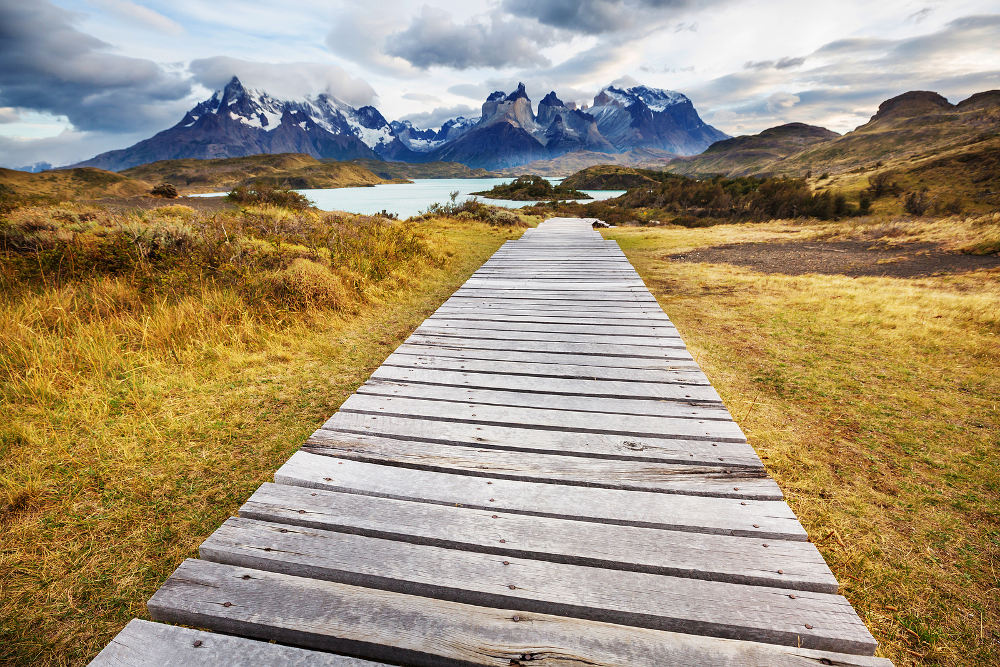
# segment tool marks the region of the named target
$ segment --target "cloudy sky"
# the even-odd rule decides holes
[[[431,0],[427,2],[302,0],[291,3],[219,0],[0,0],[0,165],[16,167],[42,161],[65,164],[128,145],[176,123],[185,111],[235,74],[247,85],[287,97],[328,92],[355,105],[375,104],[388,119],[409,118],[419,125],[435,126],[454,114],[476,115],[484,97],[494,89],[510,90],[523,80],[535,102],[552,88],[565,100],[587,101],[611,81],[635,81],[687,93],[705,120],[730,134],[752,133],[783,122],[803,121],[845,132],[868,120],[881,100],[913,89],[936,90],[955,102],[977,91],[1000,87],[1000,15],[997,0],[839,0],[832,2],[779,0]]]

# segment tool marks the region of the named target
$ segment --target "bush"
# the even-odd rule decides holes
[[[898,184],[892,180],[892,174],[889,172],[879,172],[868,177],[869,186],[868,190],[874,199],[889,195],[898,194],[900,189]]]
[[[167,183],[162,183],[155,186],[149,193],[153,196],[172,199],[180,197],[178,191],[174,185]]]
[[[341,309],[348,299],[348,292],[338,276],[327,267],[319,263],[306,258],[296,258],[287,268],[266,274],[265,281],[276,300],[290,310],[306,310],[315,308],[326,309]]]
[[[426,219],[435,216],[447,216],[480,221],[499,226],[527,226],[524,220],[513,210],[498,206],[488,205],[474,198],[457,203],[457,191],[451,195],[451,201],[446,204],[434,203],[420,214],[419,218]]]
[[[867,191],[863,191],[859,194],[858,215],[866,215],[870,213],[872,205],[872,197]]]
[[[904,200],[904,210],[908,213],[919,216],[924,215],[930,207],[931,203],[926,190],[922,190],[918,192],[910,192],[905,195]]]
[[[233,189],[227,196],[228,200],[244,205],[267,205],[284,207],[294,210],[303,210],[311,206],[310,200],[303,195],[293,190],[278,188],[262,184],[258,184],[249,187],[239,186]]]

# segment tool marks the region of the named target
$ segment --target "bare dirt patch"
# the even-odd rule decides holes
[[[1000,255],[970,255],[944,251],[939,246],[929,243],[910,243],[888,246],[856,241],[833,242],[769,242],[737,243],[714,246],[668,256],[671,260],[689,262],[726,263],[750,268],[760,272],[799,275],[810,273],[908,278],[964,272],[1000,267]]]

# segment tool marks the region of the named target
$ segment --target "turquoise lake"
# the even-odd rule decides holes
[[[328,189],[311,189],[297,190],[312,201],[316,207],[322,210],[336,210],[362,214],[376,214],[384,211],[406,218],[419,214],[435,203],[447,203],[452,192],[459,191],[458,202],[473,198],[472,192],[489,190],[496,185],[512,182],[513,178],[484,178],[480,179],[417,179],[412,183]],[[606,199],[624,194],[625,190],[586,190],[593,199]],[[537,202],[514,201],[479,198],[486,203],[512,208],[528,205]],[[562,179],[548,179],[554,184]]]

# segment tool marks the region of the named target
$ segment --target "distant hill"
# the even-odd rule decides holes
[[[588,151],[577,151],[554,158],[534,161],[518,166],[498,170],[504,176],[514,176],[527,173],[551,177],[566,177],[590,166],[611,164],[647,168],[662,169],[677,156],[667,151],[651,148],[635,148],[622,153],[600,153]]]
[[[893,166],[941,156],[948,151],[961,151],[997,137],[1000,132],[1000,91],[989,91],[977,94],[955,105],[937,93],[922,91],[911,91],[883,102],[876,113],[867,123],[841,136],[824,129],[797,123],[772,128],[757,135],[736,137],[714,144],[701,155],[673,160],[667,168],[676,173],[719,173],[727,175],[751,175],[778,174],[803,176],[809,172],[836,174]]]
[[[981,209],[997,206],[1000,194],[996,165],[1000,147],[1000,91],[986,91],[954,104],[935,92],[912,91],[884,101],[868,122],[841,136],[824,129],[802,124],[783,125],[751,136],[743,136],[718,142],[700,155],[672,160],[665,168],[671,172],[690,175],[722,174],[728,176],[755,175],[811,176],[812,186],[852,194],[868,187],[868,179],[879,172],[887,172],[902,191],[928,190],[930,196],[940,201],[957,198],[968,207]]]
[[[825,128],[799,123],[790,123],[765,130],[759,134],[739,136],[716,142],[700,155],[674,159],[667,168],[674,173],[691,174],[721,173],[731,176],[739,176],[766,173],[781,169],[777,163],[815,145],[830,142],[841,136]]]
[[[582,170],[563,180],[561,186],[582,190],[618,190],[657,185],[672,175],[661,171],[640,169],[618,165],[596,165]]]
[[[459,178],[484,178],[497,177],[498,173],[479,168],[474,169],[457,162],[445,162],[409,163],[395,161],[391,162],[371,159],[354,159],[352,163],[359,165],[385,179]]]
[[[36,173],[0,168],[0,197],[15,198],[19,200],[46,202],[109,197],[127,197],[147,194],[152,186],[148,181],[94,168],[79,168],[47,171]]]
[[[166,182],[174,185],[183,193],[226,191],[240,185],[262,184],[283,188],[301,189],[314,188],[331,188],[374,185],[394,181],[376,175],[361,165],[348,162],[321,161],[308,155],[292,153],[279,154],[263,154],[244,157],[208,160],[192,159],[160,161],[121,171],[121,175],[154,183]]]

